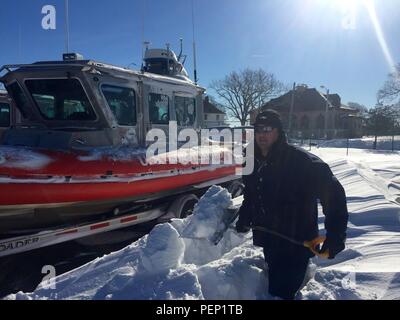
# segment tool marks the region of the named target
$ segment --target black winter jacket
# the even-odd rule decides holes
[[[325,218],[325,229],[330,240],[345,242],[348,214],[345,192],[341,184],[333,175],[328,165],[316,156],[304,150],[287,144],[285,138],[276,142],[266,158],[262,156],[260,150],[255,146],[255,165],[253,173],[247,176],[243,176],[244,188],[244,200],[240,210],[238,224],[245,226],[260,226],[274,231],[301,242],[307,240],[312,240],[318,236],[318,200],[320,200]],[[253,230],[253,245],[274,249],[290,251],[297,250],[309,251],[302,247],[294,245],[288,241],[273,235],[257,230]]]

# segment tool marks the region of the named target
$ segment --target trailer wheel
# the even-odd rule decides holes
[[[243,194],[244,186],[242,182],[238,180],[235,180],[228,186],[228,190],[231,194],[233,199],[234,198],[241,196]]]
[[[188,195],[181,196],[174,200],[169,209],[169,213],[176,218],[184,219],[185,218],[191,215],[195,206],[199,200],[197,196],[194,194],[186,194]]]

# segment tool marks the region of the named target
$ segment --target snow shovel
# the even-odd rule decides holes
[[[326,236],[319,236],[313,240],[300,242],[287,236],[272,230],[263,227],[257,226],[253,226],[252,229],[257,230],[271,234],[286,240],[294,244],[298,245],[303,246],[309,249],[312,253],[321,258],[327,259],[329,256],[329,252],[327,249],[325,252],[321,253],[317,250],[317,246],[322,243],[326,240]],[[214,233],[210,240],[215,245],[217,245],[223,237],[228,228],[234,228],[230,225],[235,221],[239,214],[239,208],[235,207],[235,208],[226,208],[222,220],[222,227]]]
[[[234,221],[235,221],[239,214],[239,208],[237,207],[229,207],[224,210],[224,214],[222,216],[221,222],[219,227],[215,232],[209,239],[214,245],[218,245],[219,241],[220,242],[228,228],[230,228]]]
[[[272,230],[263,227],[257,226],[255,226],[251,229],[268,233],[276,236],[286,240],[294,244],[308,248],[312,253],[319,257],[324,259],[328,259],[329,255],[329,250],[324,251],[326,252],[321,253],[318,251],[317,246],[322,243],[326,240],[326,236],[319,236],[313,240],[305,241],[302,242],[294,239],[282,234]]]

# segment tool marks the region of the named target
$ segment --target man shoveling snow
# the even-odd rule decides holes
[[[304,280],[310,258],[316,254],[326,255],[329,259],[333,259],[338,253],[344,250],[348,217],[348,213],[345,193],[343,187],[333,175],[328,165],[316,156],[289,145],[286,141],[279,114],[271,110],[267,110],[258,115],[255,124],[255,168],[251,175],[242,177],[245,186],[243,204],[240,210],[236,230],[241,233],[245,233],[253,229],[253,245],[263,247],[265,260],[268,265],[269,291],[270,295],[285,299],[294,299]],[[314,248],[320,241],[318,233],[318,215],[317,198],[321,203],[325,217],[325,228],[327,233],[320,251]]]

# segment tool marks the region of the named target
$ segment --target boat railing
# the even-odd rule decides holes
[[[4,71],[11,72],[16,69],[23,68],[38,68],[43,67],[50,68],[61,67],[67,65],[71,65],[70,63],[66,62],[64,63],[45,63],[25,64],[13,64],[5,65],[1,66],[0,71],[0,76]],[[74,63],[74,66],[82,67],[86,67],[88,63]]]

